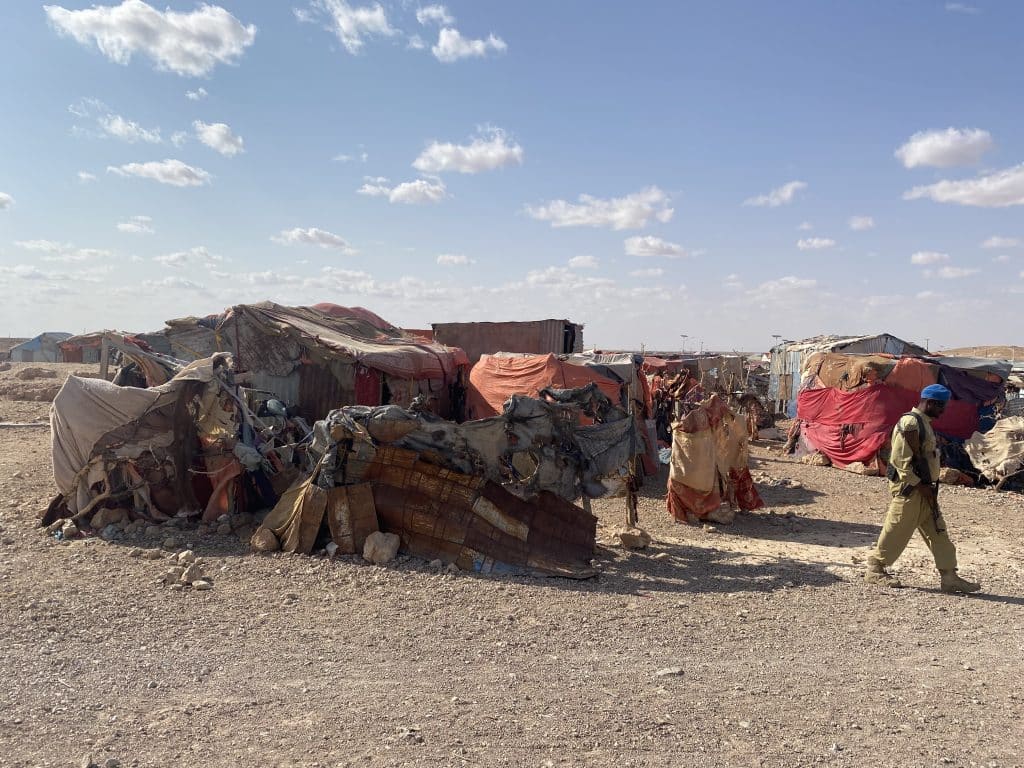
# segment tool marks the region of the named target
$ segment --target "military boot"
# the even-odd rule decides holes
[[[867,557],[867,567],[864,576],[865,581],[869,583],[882,585],[892,588],[898,588],[902,587],[901,582],[894,576],[885,570],[883,563],[874,556]]]
[[[982,586],[978,583],[971,582],[960,577],[955,570],[940,570],[941,581],[940,586],[941,591],[945,593],[971,593],[979,591]]]

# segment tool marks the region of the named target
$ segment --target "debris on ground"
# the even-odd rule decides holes
[[[824,454],[816,451],[802,457],[801,462],[808,465],[824,467],[831,466],[831,462],[828,457]]]
[[[627,549],[638,550],[647,548],[651,543],[652,540],[650,536],[645,530],[638,528],[616,531],[616,536],[623,547]]]

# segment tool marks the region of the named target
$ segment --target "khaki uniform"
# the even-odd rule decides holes
[[[924,427],[924,436],[917,436],[918,422],[911,414],[903,415],[893,431],[890,463],[898,473],[897,481],[889,483],[892,499],[872,555],[885,567],[891,566],[903,552],[915,530],[919,532],[932,553],[938,571],[955,571],[957,567],[956,550],[946,531],[946,524],[940,515],[936,522],[930,503],[917,486],[921,481],[911,466],[914,451],[908,440],[920,440],[921,451],[926,458],[932,479],[937,479],[940,471],[939,454],[930,418],[916,407],[912,411],[920,416]],[[899,494],[907,485],[914,488],[905,498]]]

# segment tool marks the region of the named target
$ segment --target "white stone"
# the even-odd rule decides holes
[[[363,558],[375,564],[381,565],[391,561],[396,557],[400,544],[400,539],[396,534],[377,531],[370,534],[367,538],[364,547]]]

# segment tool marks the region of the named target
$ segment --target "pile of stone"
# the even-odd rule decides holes
[[[174,565],[164,572],[158,579],[158,583],[168,586],[172,591],[181,591],[189,588],[199,591],[206,591],[213,588],[213,583],[209,576],[205,575],[202,561],[198,559],[192,550],[185,550],[174,555]]]

